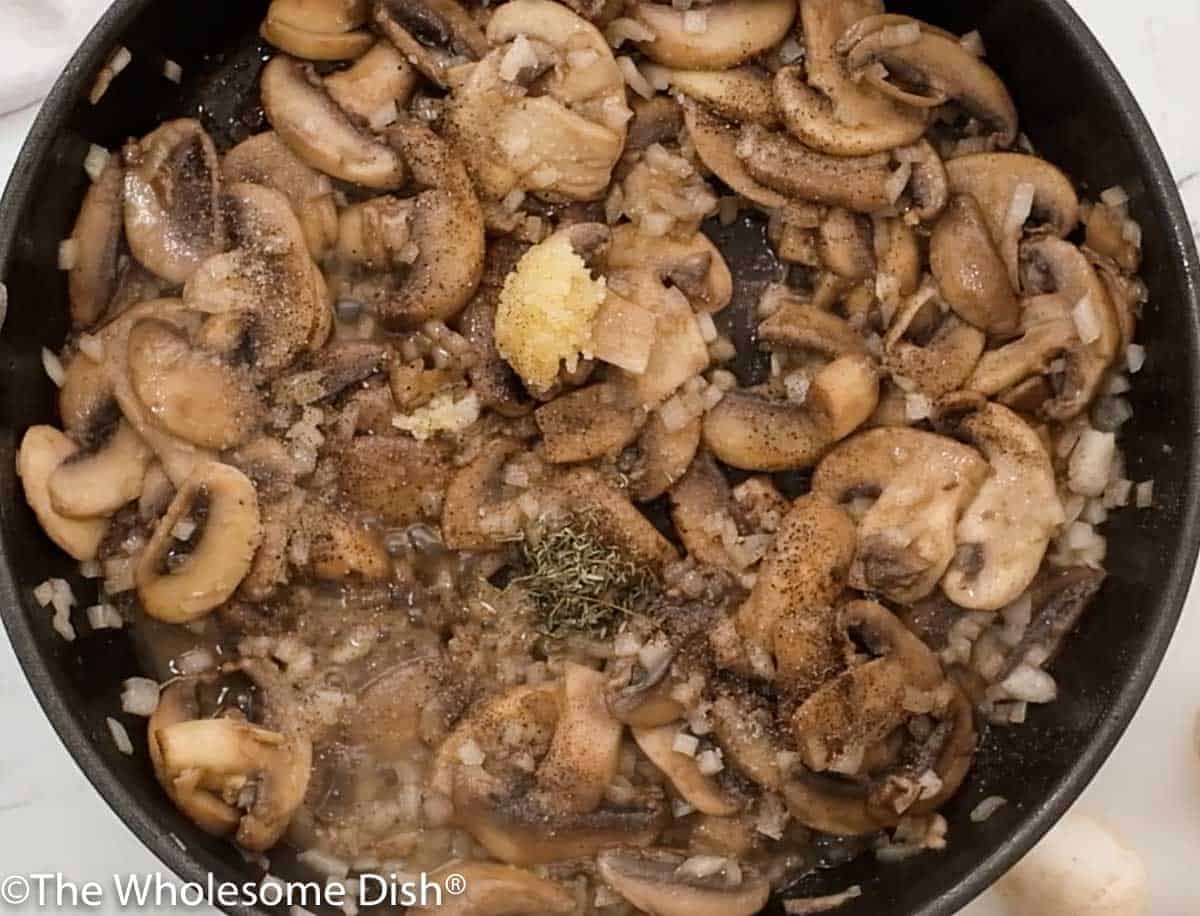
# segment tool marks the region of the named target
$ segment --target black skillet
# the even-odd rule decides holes
[[[1200,270],[1186,216],[1167,166],[1144,117],[1112,63],[1064,0],[914,0],[893,5],[958,33],[980,28],[992,63],[1014,93],[1025,130],[1042,153],[1068,171],[1090,194],[1119,183],[1130,192],[1132,214],[1142,225],[1150,303],[1138,332],[1150,355],[1131,396],[1137,413],[1122,437],[1133,479],[1155,478],[1156,510],[1117,513],[1107,527],[1110,577],[1054,669],[1062,698],[1032,712],[1025,727],[990,732],[964,789],[944,811],[951,825],[949,849],[884,868],[868,857],[806,878],[796,889],[803,894],[830,892],[858,882],[865,894],[838,911],[841,916],[954,913],[996,879],[1054,823],[1088,783],[1127,726],[1159,665],[1182,607],[1200,540],[1197,496],[1197,365],[1200,342]],[[69,233],[87,181],[81,164],[91,142],[116,149],[126,137],[143,135],[167,117],[196,115],[225,146],[264,127],[253,90],[264,53],[255,36],[266,0],[221,0],[205,3],[117,0],[81,47],[43,107],[0,204],[0,276],[7,285],[10,305],[0,342],[0,609],[16,652],[48,717],[87,776],[137,836],[185,880],[247,881],[262,874],[226,843],[201,834],[170,805],[152,775],[144,748],[144,722],[120,715],[139,749],[132,758],[115,751],[104,721],[119,708],[120,682],[137,671],[127,635],[80,628],[80,640],[66,644],[51,630],[49,616],[31,598],[33,586],[51,576],[67,576],[85,599],[91,594],[66,557],[47,541],[21,497],[13,466],[15,446],[25,427],[55,420],[54,391],[41,366],[41,347],[58,348],[67,330],[66,282],[55,266],[58,242]],[[760,230],[752,225],[718,235],[747,302],[761,276]],[[95,75],[118,43],[132,50],[133,61],[96,107],[85,100]],[[970,824],[968,813],[981,799],[996,793],[1011,801],[984,824]],[[272,855],[273,874],[302,877],[287,853]],[[183,65],[182,88],[161,76],[166,57]],[[233,907],[228,913],[263,913],[267,910]]]

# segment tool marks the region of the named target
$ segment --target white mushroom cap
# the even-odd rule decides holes
[[[1141,856],[1110,827],[1095,817],[1080,812],[1069,812],[996,886],[1012,916],[1025,916],[1032,913],[1052,913],[1058,916],[1138,916],[1149,912],[1149,895],[1147,871]]]

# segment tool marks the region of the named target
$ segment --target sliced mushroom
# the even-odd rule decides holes
[[[198,467],[180,488],[154,532],[135,569],[134,578],[141,603],[149,615],[169,623],[184,623],[201,618],[229,598],[248,572],[263,536],[256,491],[249,477],[231,466],[211,461]],[[180,523],[193,522],[187,539],[181,539]]]
[[[57,513],[73,518],[92,518],[110,516],[123,506],[139,497],[146,472],[154,453],[126,421],[118,420],[114,425],[104,430],[83,449],[67,457],[49,476],[48,489],[52,504]]]
[[[238,595],[254,602],[266,601],[288,578],[288,547],[299,510],[305,499],[304,494],[295,487],[297,472],[296,465],[286,445],[279,439],[263,436],[248,443],[231,456],[230,462],[250,478],[258,496],[263,533],[262,542],[256,554],[250,571],[239,587]]]
[[[683,238],[649,236],[627,223],[613,228],[605,260],[607,270],[625,272],[640,271],[651,275],[659,284],[673,286],[684,294],[695,309],[711,313],[719,312],[731,302],[733,291],[732,274],[719,249],[700,231]],[[645,374],[651,374],[649,366]]]
[[[289,54],[310,60],[333,61],[357,58],[371,47],[373,39],[369,31],[361,28],[366,22],[366,0],[273,0],[260,30],[263,38]]]
[[[183,284],[206,259],[226,249],[227,239],[219,198],[220,166],[215,144],[197,120],[183,119],[166,122],[139,142],[128,144],[123,154],[126,166],[124,185],[124,225],[126,238],[134,257],[155,274],[174,283]]]
[[[368,125],[378,124],[391,118],[393,113],[406,108],[416,88],[419,78],[416,70],[390,42],[380,41],[350,67],[330,74],[324,80],[325,89],[341,109]]]
[[[647,797],[645,806],[623,807],[600,804],[605,787],[616,773],[621,726],[604,709],[603,693],[595,679],[604,677],[580,666],[570,666],[567,674],[577,680],[573,692],[560,682],[514,688],[477,707],[442,744],[434,757],[431,786],[454,800],[458,822],[497,860],[518,866],[556,861],[566,856],[585,856],[622,842],[643,845],[653,841],[661,827],[664,810],[660,801]],[[543,755],[533,778],[505,761],[516,749],[505,735],[519,735],[524,752]],[[466,765],[459,757],[468,742],[485,756],[481,765]]]
[[[474,294],[483,273],[485,248],[483,212],[461,160],[433,130],[414,119],[404,118],[387,131],[388,141],[403,153],[411,167],[414,179],[428,189],[407,200],[381,196],[342,212],[339,249],[345,259],[366,265],[375,272],[348,287],[354,297],[363,301],[389,328],[410,329],[430,320],[449,320],[459,313]]]
[[[870,17],[855,24],[838,43],[837,50],[843,54],[851,78],[858,78],[902,103],[916,107],[935,107],[952,100],[993,131],[997,145],[1008,147],[1016,140],[1018,123],[1016,107],[1004,84],[991,68],[953,36],[913,19],[896,22],[902,17]],[[915,41],[895,41],[892,36],[898,26],[917,26],[919,33]]]
[[[308,547],[307,568],[318,579],[335,582],[341,582],[352,577],[359,577],[365,580],[386,580],[392,573],[391,561],[378,533],[355,519],[316,499],[308,499],[299,512],[298,529]]]
[[[1060,394],[1042,408],[1050,419],[1065,420],[1077,415],[1089,404],[1097,392],[1107,370],[1116,357],[1121,335],[1117,313],[1107,287],[1085,255],[1069,242],[1050,236],[1030,240],[1021,246],[1021,271],[1024,288],[1032,293],[1056,293],[1071,304],[1072,318],[1080,335],[1087,333],[1091,339],[1081,340],[1084,346],[1075,350],[1066,362],[1066,373]]]
[[[927,122],[927,112],[897,103],[863,82],[851,79],[835,53],[835,45],[848,28],[861,18],[878,12],[879,4],[871,2],[842,2],[838,0],[802,0],[799,5],[800,22],[805,51],[805,65],[783,66],[776,74],[774,88],[780,112],[789,130],[802,142],[816,150],[837,156],[864,156],[882,152],[915,142],[924,132]]]
[[[477,550],[498,548],[503,541],[519,535],[519,519],[512,523],[511,530],[499,529],[489,521],[493,517],[507,521],[507,514],[502,511],[505,503],[512,504],[518,495],[514,489],[504,486],[500,473],[509,459],[523,449],[519,440],[500,437],[489,442],[472,461],[459,470],[446,488],[441,523],[443,537],[447,546],[455,550]]]
[[[548,502],[570,513],[588,514],[603,539],[622,548],[639,560],[657,566],[677,556],[674,546],[639,512],[626,495],[590,468],[575,467],[550,480]]]
[[[962,387],[975,368],[986,345],[985,333],[961,320],[954,314],[942,315],[935,299],[933,287],[926,286],[903,300],[884,338],[884,365],[891,374],[928,397],[936,397]]]
[[[219,450],[235,447],[252,435],[263,420],[264,407],[247,374],[223,362],[218,356],[193,348],[184,335],[168,322],[150,319],[138,323],[130,332],[128,339],[128,366],[134,391],[156,422],[172,434],[200,446]]]
[[[985,481],[959,521],[956,536],[958,552],[942,580],[942,589],[955,604],[975,610],[997,610],[1017,599],[1037,573],[1051,537],[1065,517],[1056,488],[1052,463],[1038,434],[1014,412],[1003,406],[966,397],[939,406],[941,422],[958,436],[978,447],[991,465],[992,475]]]
[[[1082,566],[1075,566],[1061,569],[1043,569],[1030,587],[1031,620],[1020,641],[1009,651],[1004,665],[992,681],[1001,682],[1033,652],[1044,658],[1043,666],[1049,664],[1059,653],[1067,636],[1073,631],[1105,579],[1105,571]]]
[[[674,742],[679,734],[679,725],[660,725],[653,729],[634,729],[634,740],[654,765],[659,768],[682,798],[699,812],[728,818],[742,810],[742,805],[734,795],[725,789],[714,779],[704,775],[695,759],[674,749]]]
[[[80,562],[94,560],[108,528],[108,520],[97,518],[76,519],[64,516],[55,510],[49,488],[49,481],[56,470],[64,461],[79,452],[79,446],[62,432],[49,426],[33,426],[24,435],[16,459],[17,474],[21,479],[25,497],[46,534],[69,555]]]
[[[860,590],[880,593],[897,602],[910,603],[931,594],[955,555],[958,519],[989,474],[988,462],[972,448],[947,437],[912,429],[879,428],[861,432],[841,443],[822,460],[813,477],[813,490],[841,504],[860,497],[875,497],[875,501],[858,522],[858,542],[849,583]]]
[[[429,907],[418,906],[407,911],[415,916],[422,914],[442,916],[569,916],[576,911],[576,897],[560,885],[524,869],[478,861],[454,861],[431,875],[429,881],[440,884],[451,875],[461,876],[465,881],[466,891],[452,895],[448,892],[443,895],[441,904]]]
[[[776,126],[778,122],[770,74],[755,66],[749,65],[726,70],[662,68],[662,75],[673,89],[694,100],[720,118],[730,121],[756,123],[770,128]]]
[[[818,252],[826,268],[842,278],[855,282],[862,281],[875,272],[875,263],[870,224],[865,218],[839,207],[831,207],[818,227],[817,238]]]
[[[449,86],[448,71],[457,65],[481,59],[489,50],[488,40],[467,11],[454,0],[372,0],[374,22],[381,32],[426,78],[443,87]]]
[[[813,378],[804,403],[771,400],[750,391],[731,391],[705,416],[704,441],[711,451],[725,463],[744,469],[770,471],[811,467],[831,446],[862,424],[875,411],[880,383],[870,358],[848,355],[836,359],[818,372]]]
[[[108,161],[100,175],[85,194],[71,236],[77,248],[76,260],[68,279],[72,322],[77,327],[89,327],[101,318],[116,292],[120,278],[120,257],[124,225],[124,196],[125,174],[119,157],[113,156]]]
[[[547,460],[557,463],[575,463],[617,454],[636,439],[647,418],[646,411],[630,399],[626,390],[620,385],[610,382],[600,382],[575,391],[560,395],[534,412],[534,417],[543,436],[542,449]]]
[[[661,496],[686,474],[698,451],[702,433],[702,419],[698,417],[678,429],[669,429],[663,421],[660,413],[653,413],[634,443],[621,458],[623,471],[629,481],[631,495],[637,502],[648,502]],[[627,467],[624,463],[627,458],[630,463]]]
[[[304,231],[285,197],[277,191],[256,184],[242,183],[229,187],[226,200],[236,230],[235,249],[210,259],[194,274],[185,287],[183,297],[189,308],[211,315],[198,339],[209,349],[226,354],[229,361],[244,361],[256,380],[270,378],[295,361],[301,352],[324,344],[333,315],[324,279],[308,252]]]
[[[762,659],[774,655],[779,676],[790,690],[801,695],[814,689],[828,674],[838,656],[831,608],[848,581],[856,543],[854,524],[845,511],[822,495],[806,495],[793,503],[763,561],[751,594],[736,612],[735,623],[740,636]],[[757,665],[753,655],[749,660],[752,667]]]
[[[356,437],[337,457],[341,493],[354,504],[380,518],[388,525],[403,526],[431,517],[431,509],[445,490],[451,474],[445,449],[433,441],[421,442],[406,435]]]
[[[1038,226],[1063,238],[1077,225],[1079,212],[1078,198],[1070,181],[1058,168],[1038,157],[1017,153],[981,153],[952,158],[945,165],[950,192],[970,194],[977,202],[988,225],[993,240],[1009,268],[1013,288],[1019,288],[1017,250],[1027,219],[1015,224],[1021,210],[1014,210],[1018,195],[1032,194],[1032,208],[1029,214]]]
[[[831,358],[849,355],[867,355],[866,347],[861,334],[842,318],[803,300],[789,292],[771,289],[767,294],[775,297],[773,304],[778,306],[758,327],[758,339],[771,351],[809,351]]]
[[[733,190],[760,206],[777,209],[787,207],[791,202],[788,197],[770,188],[753,178],[739,157],[737,151],[738,129],[692,100],[686,98],[682,104],[688,134],[700,159],[710,171]],[[815,210],[811,217],[815,225]]]
[[[278,55],[264,67],[261,79],[261,92],[264,111],[279,137],[306,164],[336,178],[370,188],[389,190],[403,186],[407,176],[406,165],[398,152],[356,127],[326,92],[311,68],[285,55]]]
[[[654,916],[752,916],[765,908],[770,896],[770,883],[748,866],[737,866],[736,872],[728,867],[705,877],[698,877],[688,869],[685,855],[658,849],[646,850],[621,848],[603,852],[597,858],[598,873],[610,886],[641,911]]]
[[[842,608],[838,625],[845,630],[858,631],[877,657],[848,669],[827,682],[804,701],[793,714],[791,725],[804,763],[811,771],[824,772],[839,759],[861,753],[867,748],[882,741],[909,717],[904,704],[906,689],[931,691],[942,681],[942,673],[936,656],[891,613],[874,601],[855,601]]]
[[[196,679],[177,680],[163,691],[158,707],[148,724],[149,752],[157,778],[173,802],[204,831],[217,835],[234,835],[240,847],[259,852],[270,849],[281,838],[308,787],[312,757],[311,742],[299,736],[282,734],[232,717],[202,718],[196,698]]]
[[[1023,304],[1017,338],[997,348],[984,352],[963,388],[992,397],[1034,377],[1050,373],[1053,362],[1061,356],[1065,365],[1073,364],[1063,372],[1067,378],[1083,378],[1090,360],[1081,342],[1071,312],[1071,304],[1057,293],[1030,297]],[[1035,409],[1040,409],[1046,397],[1037,402]],[[1085,361],[1083,366],[1073,365],[1081,358]]]
[[[637,42],[642,53],[658,63],[675,68],[697,70],[726,70],[745,63],[777,43],[788,33],[796,14],[795,4],[789,0],[720,0],[704,8],[704,29],[698,32],[685,18],[685,12],[667,4],[638,0],[625,13],[654,33],[654,39]]]
[[[943,297],[961,318],[989,334],[1009,334],[1015,330],[1020,318],[1020,304],[1011,283],[1007,267],[996,248],[979,205],[968,195],[958,194],[953,197],[935,227],[930,240],[930,266]]]
[[[338,220],[332,185],[328,177],[305,164],[273,131],[267,131],[247,139],[227,153],[223,161],[222,171],[224,179],[231,184],[246,182],[263,185],[279,192],[287,198],[304,231],[310,253],[315,260],[322,260],[338,239]]]
[[[501,201],[514,190],[526,190],[551,199],[596,200],[604,194],[623,148],[630,111],[627,105],[624,82],[609,45],[593,25],[553,0],[514,0],[499,7],[488,22],[487,37],[494,49],[473,68],[461,86],[455,87],[446,120],[446,132],[465,161],[485,201]],[[508,55],[526,56],[532,53],[537,63],[528,62],[510,79],[505,79]],[[591,51],[594,56],[586,66],[579,65],[577,51]],[[525,84],[537,79],[538,92],[527,92]],[[524,55],[514,49],[518,40],[523,40]]]

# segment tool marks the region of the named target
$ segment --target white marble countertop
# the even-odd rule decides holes
[[[1153,916],[1196,916],[1200,911],[1200,883],[1195,872],[1200,865],[1200,675],[1200,594],[1193,588],[1181,625],[1150,694],[1117,749],[1078,803],[1080,809],[1104,817],[1144,856],[1150,876]],[[73,880],[109,882],[114,873],[152,873],[165,870],[106,805],[81,774],[43,715],[5,638],[0,638],[0,718],[10,739],[0,743],[0,876],[63,871]],[[1200,42],[1200,3],[1195,0],[1074,0],[1076,7],[1114,59],[1147,114],[1184,193],[1195,227],[1200,229],[1200,123],[1196,116],[1196,49]],[[36,112],[34,107],[0,119],[0,176],[6,177]],[[989,893],[963,911],[968,916],[1004,916],[1005,911]],[[77,912],[72,909],[6,908],[0,903],[0,913]]]

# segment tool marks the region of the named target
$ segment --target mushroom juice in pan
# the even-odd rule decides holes
[[[258,84],[269,130],[222,149],[197,120],[171,120],[112,154],[89,153],[90,188],[60,258],[68,277],[74,334],[45,367],[60,387],[61,427],[30,428],[17,458],[26,497],[49,537],[101,585],[87,625],[131,628],[149,674],[128,681],[123,711],[148,716],[149,757],[166,794],[198,826],[257,854],[287,842],[306,865],[340,880],[359,870],[466,874],[462,913],[751,916],[813,869],[863,854],[887,863],[952,843],[939,810],[968,776],[984,728],[1016,726],[1058,689],[1047,669],[1103,580],[1107,512],[1152,502],[1151,484],[1128,481],[1115,437],[1132,410],[1123,395],[1145,356],[1133,337],[1141,303],[1140,233],[1119,187],[1082,201],[1069,177],[1034,152],[977,33],[960,37],[862,0],[508,1],[493,6],[442,0],[274,0],[261,33],[275,48]],[[714,239],[740,226],[770,245],[753,264],[726,260]],[[70,639],[70,587],[54,579],[36,591]],[[858,892],[789,903],[795,913],[832,909]],[[767,270],[741,314],[734,291]]]

